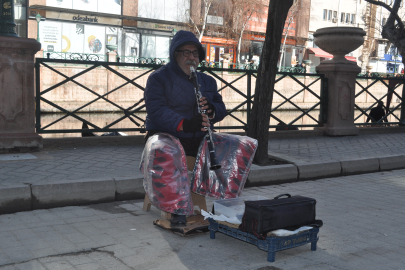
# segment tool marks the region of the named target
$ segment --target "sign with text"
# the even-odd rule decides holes
[[[162,24],[153,23],[138,21],[138,27],[141,28],[145,28],[159,30],[167,31],[171,31],[176,28],[175,27],[174,25],[170,25]]]
[[[121,19],[93,16],[83,15],[71,13],[63,13],[51,11],[47,11],[45,16],[49,19],[56,19],[69,21],[73,21],[79,23],[103,24],[115,25],[120,26],[121,24]]]
[[[62,41],[61,43],[62,33],[62,25],[63,24],[55,22],[46,21],[39,23],[39,32],[40,36],[41,48],[46,51],[50,51],[61,52],[61,47]]]
[[[207,15],[207,22],[208,24],[212,24],[223,25],[223,17],[215,16]]]

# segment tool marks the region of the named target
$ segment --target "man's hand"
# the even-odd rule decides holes
[[[200,131],[205,131],[209,128],[210,124],[208,117],[204,114],[200,114],[195,117],[191,119],[184,119],[182,127],[180,129],[187,133],[194,133]]]
[[[200,102],[199,104],[202,110],[206,110],[207,115],[208,115],[211,119],[214,114],[214,112],[215,110],[213,105],[209,103],[207,99],[204,97],[200,98]]]

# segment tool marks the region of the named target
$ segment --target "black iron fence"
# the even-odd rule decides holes
[[[116,131],[129,132],[144,132],[145,108],[143,93],[147,76],[162,65],[155,62],[146,60],[138,63],[93,61],[81,60],[54,59],[50,58],[36,58],[35,68],[36,72],[36,132],[41,134],[50,133],[112,132]],[[273,106],[269,128],[286,129],[310,128],[322,126],[326,122],[327,102],[327,81],[321,74],[305,74],[303,69],[298,68],[278,73],[273,96]],[[219,130],[246,131],[249,127],[250,113],[254,98],[254,88],[257,75],[257,67],[251,64],[240,65],[225,69],[203,62],[197,70],[210,74],[218,81],[218,91],[222,94],[227,105],[227,117],[214,127]],[[92,113],[101,111],[109,112],[114,117],[96,122],[92,120]],[[292,115],[286,118],[279,115],[283,111],[295,111]],[[56,116],[50,121],[43,121],[43,117],[51,113]],[[68,118],[75,123],[73,127],[65,124]],[[82,129],[83,122],[87,125],[89,129]],[[66,66],[72,66],[77,67],[72,69],[62,68]],[[69,99],[60,100],[61,94]],[[106,82],[109,86],[100,85],[100,82]],[[114,83],[109,82],[114,79]],[[123,94],[119,95],[120,90]]]
[[[355,112],[355,125],[385,126],[392,125],[405,125],[405,109],[403,99],[405,92],[405,77],[402,75],[386,74],[373,73],[369,74],[359,74],[356,79]]]

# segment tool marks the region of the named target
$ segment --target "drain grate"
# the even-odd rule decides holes
[[[27,153],[21,153],[17,154],[4,154],[0,155],[0,161],[9,161],[24,160],[37,159],[37,157],[31,154]]]

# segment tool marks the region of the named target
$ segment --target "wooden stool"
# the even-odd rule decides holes
[[[205,196],[197,194],[193,192],[191,192],[191,198],[194,206],[198,206],[199,208],[199,212],[198,210],[194,210],[195,213],[200,214],[202,209],[203,210],[207,211]],[[194,169],[194,165],[196,160],[196,157],[186,156],[187,162],[187,168],[190,172]],[[148,210],[149,212],[152,204],[147,194],[145,194],[144,202],[143,207],[143,211],[147,212]],[[168,213],[164,211],[161,211],[161,217],[163,218],[170,219],[171,217],[171,213]]]

